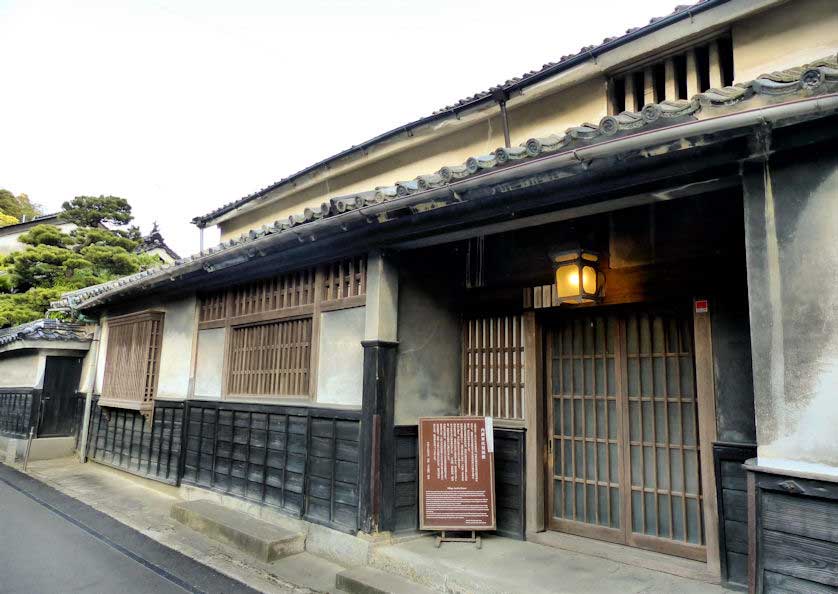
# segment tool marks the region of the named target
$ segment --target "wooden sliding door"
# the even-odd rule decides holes
[[[700,469],[698,421],[691,318],[687,313],[665,309],[616,313],[591,312],[564,317],[553,324],[547,338],[546,360],[548,404],[548,514],[551,528],[696,559],[705,560]]]

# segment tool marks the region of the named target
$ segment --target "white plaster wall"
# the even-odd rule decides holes
[[[217,328],[215,329],[201,330],[198,334],[194,396],[198,398],[220,398],[221,394],[225,336],[225,328]]]
[[[321,318],[317,391],[316,401],[320,403],[360,406],[362,401],[363,369],[363,348],[360,342],[364,339],[365,323],[365,307],[322,313]]]
[[[188,298],[164,303],[165,314],[161,349],[160,370],[157,391],[157,397],[167,399],[185,399],[188,392],[193,343],[193,336],[196,320],[196,300],[194,296]]]
[[[24,233],[30,231],[32,227],[26,229],[17,233],[0,236],[0,255],[6,255],[13,252],[22,250],[29,246],[18,241],[18,238]],[[65,223],[66,224],[52,225],[57,227],[65,233],[69,233],[77,227],[75,224]],[[43,224],[52,224],[48,220]]]
[[[38,387],[42,384],[43,370],[45,362],[44,358],[35,353],[28,353],[24,354],[11,354],[0,358],[0,387],[24,387],[33,388]]]
[[[735,24],[732,30],[732,38],[734,46],[734,66],[736,83],[749,81],[763,73],[796,67],[818,59],[835,55],[838,44],[838,13],[835,0],[796,0],[778,6]]]

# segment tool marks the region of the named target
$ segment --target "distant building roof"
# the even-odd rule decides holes
[[[166,244],[160,231],[157,222],[155,221],[151,232],[142,238],[142,242],[140,244],[135,250],[136,253],[144,253],[152,251],[156,249],[161,249],[173,260],[177,260],[181,257]]]
[[[90,340],[90,336],[85,332],[83,326],[52,319],[40,319],[35,321],[4,329],[0,329],[0,347],[22,340],[51,341],[72,341],[77,342]]]
[[[50,214],[40,215],[21,222],[0,227],[0,235],[5,235],[13,233],[23,232],[26,228],[34,226],[38,224],[56,224],[59,214],[60,213],[54,213]]]

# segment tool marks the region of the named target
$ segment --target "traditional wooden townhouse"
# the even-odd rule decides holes
[[[829,0],[706,0],[494,87],[347,150],[194,220],[198,227],[220,226],[222,244],[160,268],[67,295],[55,306],[100,323],[87,362],[90,380],[81,442],[88,458],[157,480],[225,493],[348,533],[409,532],[417,530],[417,419],[425,415],[493,416],[499,534],[554,545],[568,534],[673,556],[673,571],[690,562],[710,580],[749,584],[752,591],[829,591],[838,586],[838,404],[838,289],[838,150],[838,16]]]

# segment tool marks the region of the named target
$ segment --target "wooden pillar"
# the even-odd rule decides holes
[[[395,484],[394,479],[395,450],[394,443],[395,385],[397,345],[398,271],[392,260],[379,252],[368,255],[367,272],[367,291],[364,351],[361,427],[359,460],[360,530],[370,533],[392,529]]]
[[[675,65],[674,59],[670,57],[665,62],[665,100],[673,101],[678,99],[678,91],[676,78]]]
[[[656,102],[654,80],[654,75],[652,67],[647,67],[644,71],[644,86],[643,105],[651,104]]]
[[[697,94],[701,92],[700,85],[700,80],[698,71],[696,54],[694,49],[689,49],[686,54],[686,68],[687,90],[687,98],[690,99]]]
[[[624,79],[625,83],[625,111],[632,112],[637,110],[634,85],[634,78],[632,73],[626,75]]]
[[[715,576],[719,576],[721,571],[718,524],[718,508],[715,469],[713,454],[713,442],[717,439],[715,393],[715,378],[710,315],[708,311],[694,314],[695,367],[696,379],[696,390],[698,405],[700,460],[705,538],[708,571]]]
[[[524,344],[525,402],[524,407],[526,434],[526,532],[536,532],[545,530],[545,483],[544,446],[545,438],[544,415],[544,390],[541,382],[543,361],[542,348],[542,332],[534,311],[529,311],[524,314]]]
[[[723,86],[722,72],[721,68],[719,47],[718,42],[714,40],[709,45],[709,83],[711,88],[722,88]]]
[[[394,495],[394,408],[397,343],[378,340],[366,340],[362,342],[364,350],[359,482],[360,486],[360,528],[364,533],[392,530]]]

